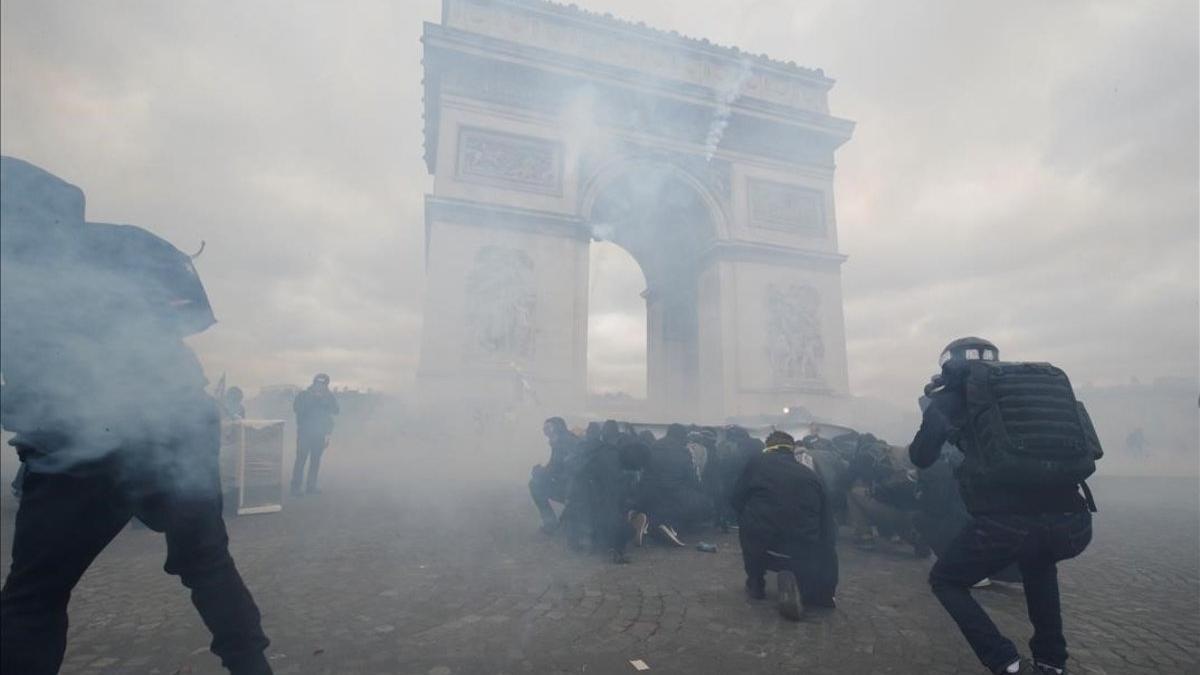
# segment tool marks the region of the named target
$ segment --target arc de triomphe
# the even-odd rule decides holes
[[[853,122],[830,116],[826,96],[834,81],[815,71],[552,3],[533,0],[444,0],[441,24],[426,24],[424,34],[425,158],[435,186],[426,199],[426,296],[419,385],[427,397],[531,398],[546,408],[581,412],[586,396],[589,243],[594,239],[611,240],[631,252],[646,277],[648,414],[711,421],[801,404],[818,414],[835,415],[848,393],[840,267],[833,197],[834,150],[851,137]]]

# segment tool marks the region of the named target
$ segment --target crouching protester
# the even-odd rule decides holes
[[[551,451],[550,460],[544,465],[537,465],[532,468],[529,489],[531,497],[542,520],[541,530],[549,534],[555,532],[559,526],[559,520],[550,504],[552,500],[562,504],[566,502],[570,480],[569,463],[578,449],[578,440],[568,429],[564,420],[560,417],[552,417],[544,421],[543,432],[549,443]]]
[[[270,674],[258,610],[229,553],[218,466],[220,431],[218,407],[205,391],[203,368],[182,338],[205,329],[215,321],[191,259],[163,240],[140,228],[83,221],[83,192],[20,160],[0,158],[0,364],[4,381],[0,418],[26,470],[12,536],[12,564],[0,596],[0,672],[27,675],[58,673],[66,648],[69,599],[76,584],[97,556],[134,516],[166,537],[166,573],[179,576],[212,637],[211,650],[233,674]]]
[[[912,462],[922,468],[937,462],[945,441],[955,444],[965,455],[957,475],[970,522],[955,536],[929,573],[932,591],[954,620],[981,662],[994,673],[1062,674],[1068,658],[1062,621],[1056,564],[1079,555],[1091,541],[1094,504],[1085,482],[1103,453],[1089,416],[1075,396],[1065,372],[1047,363],[1000,363],[995,345],[979,338],[961,338],[942,351],[942,373],[926,391],[929,400],[920,428],[909,449]],[[1029,643],[1033,662],[1022,660],[1015,645],[1001,633],[970,592],[973,585],[1014,563],[1019,566],[1034,634]]]
[[[838,579],[838,563],[835,546],[836,528],[831,507],[820,478],[812,469],[797,460],[793,438],[785,432],[775,431],[767,437],[765,450],[748,462],[734,489],[732,501],[738,515],[739,535],[747,579],[745,584],[747,595],[753,599],[765,599],[765,573],[770,569],[778,570],[779,610],[787,618],[797,621],[807,607],[834,607],[834,595]]]

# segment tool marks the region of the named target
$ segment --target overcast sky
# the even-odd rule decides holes
[[[575,0],[590,9],[823,69],[838,81],[831,95],[833,114],[857,121],[855,136],[838,154],[837,192],[852,391],[909,405],[945,342],[964,333],[989,336],[1008,358],[1055,361],[1079,383],[1111,383],[1173,375],[1196,378],[1200,359],[1198,29],[1197,2],[961,2]],[[62,2],[4,0],[0,20],[0,149],[72,181],[87,193],[89,220],[144,225],[189,251],[208,241],[198,265],[221,323],[193,341],[211,374],[248,386],[307,381],[316,370],[329,371],[337,383],[394,390],[410,386],[418,358],[423,284],[423,194],[432,188],[422,158],[420,24],[440,18],[440,2]],[[602,387],[642,391],[641,278],[618,254],[598,258],[592,373]]]

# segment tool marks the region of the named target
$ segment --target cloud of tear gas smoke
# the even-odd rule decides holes
[[[1181,431],[1157,436],[1145,415],[1101,430],[1110,451],[1141,425],[1148,444],[1194,465],[1196,412],[1198,314],[1197,3],[1009,3],[1002,10],[968,3],[763,2],[655,2],[588,0],[588,8],[824,68],[839,81],[831,92],[831,113],[857,121],[855,139],[837,151],[838,248],[850,257],[843,269],[851,391],[873,398],[863,419],[911,431],[916,397],[945,341],[965,333],[990,336],[1012,357],[1053,361],[1067,369],[1084,399],[1111,388],[1136,410],[1128,379],[1182,376],[1190,382],[1172,399]],[[210,244],[199,266],[223,322],[192,339],[212,375],[225,371],[249,389],[280,382],[304,382],[316,370],[332,371],[335,382],[411,395],[419,351],[423,287],[422,196],[431,182],[421,161],[421,21],[438,21],[440,3],[360,2],[351,13],[317,3],[170,4],[142,6],[135,20],[104,5],[50,2],[2,5],[2,147],[88,187],[93,218],[151,225],[190,252],[204,238]],[[717,94],[724,103],[708,124],[703,152],[721,151],[723,109],[736,106],[740,75]],[[640,375],[629,360],[641,357],[613,331],[613,389]],[[591,108],[582,93],[566,122],[573,137],[591,138],[609,122],[583,116]],[[610,223],[596,223],[595,236],[609,240],[616,234]],[[450,419],[470,417],[465,411],[445,410]]]
[[[201,365],[183,339],[215,323],[206,295],[188,255],[142,228],[84,221],[84,194],[77,188],[25,162],[4,156],[0,161],[0,372],[5,380],[0,400],[3,425],[31,452],[24,457],[29,465],[45,472],[66,471],[107,458],[119,450],[144,470],[176,448],[184,455],[214,439],[216,408],[204,393],[205,379]]]

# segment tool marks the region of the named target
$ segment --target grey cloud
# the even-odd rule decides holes
[[[831,98],[833,113],[859,122],[854,139],[839,151],[838,205],[850,358],[852,390],[909,406],[943,343],[961,333],[987,333],[1010,354],[1061,361],[1076,380],[1101,382],[1197,373],[1200,317],[1197,14],[1195,2],[915,3],[588,0],[586,7],[823,69],[838,81]],[[221,323],[195,340],[209,369],[250,384],[305,380],[313,370],[341,368],[341,382],[387,388],[410,380],[418,356],[423,274],[423,194],[431,187],[421,159],[420,23],[439,17],[439,3],[356,2],[353,10],[321,3],[4,3],[0,101],[3,153],[28,159],[81,186],[89,196],[89,218],[148,226],[186,250],[210,244],[198,263]],[[643,309],[640,274],[607,253],[595,261],[593,383],[616,389],[642,386],[641,335],[628,328]]]

